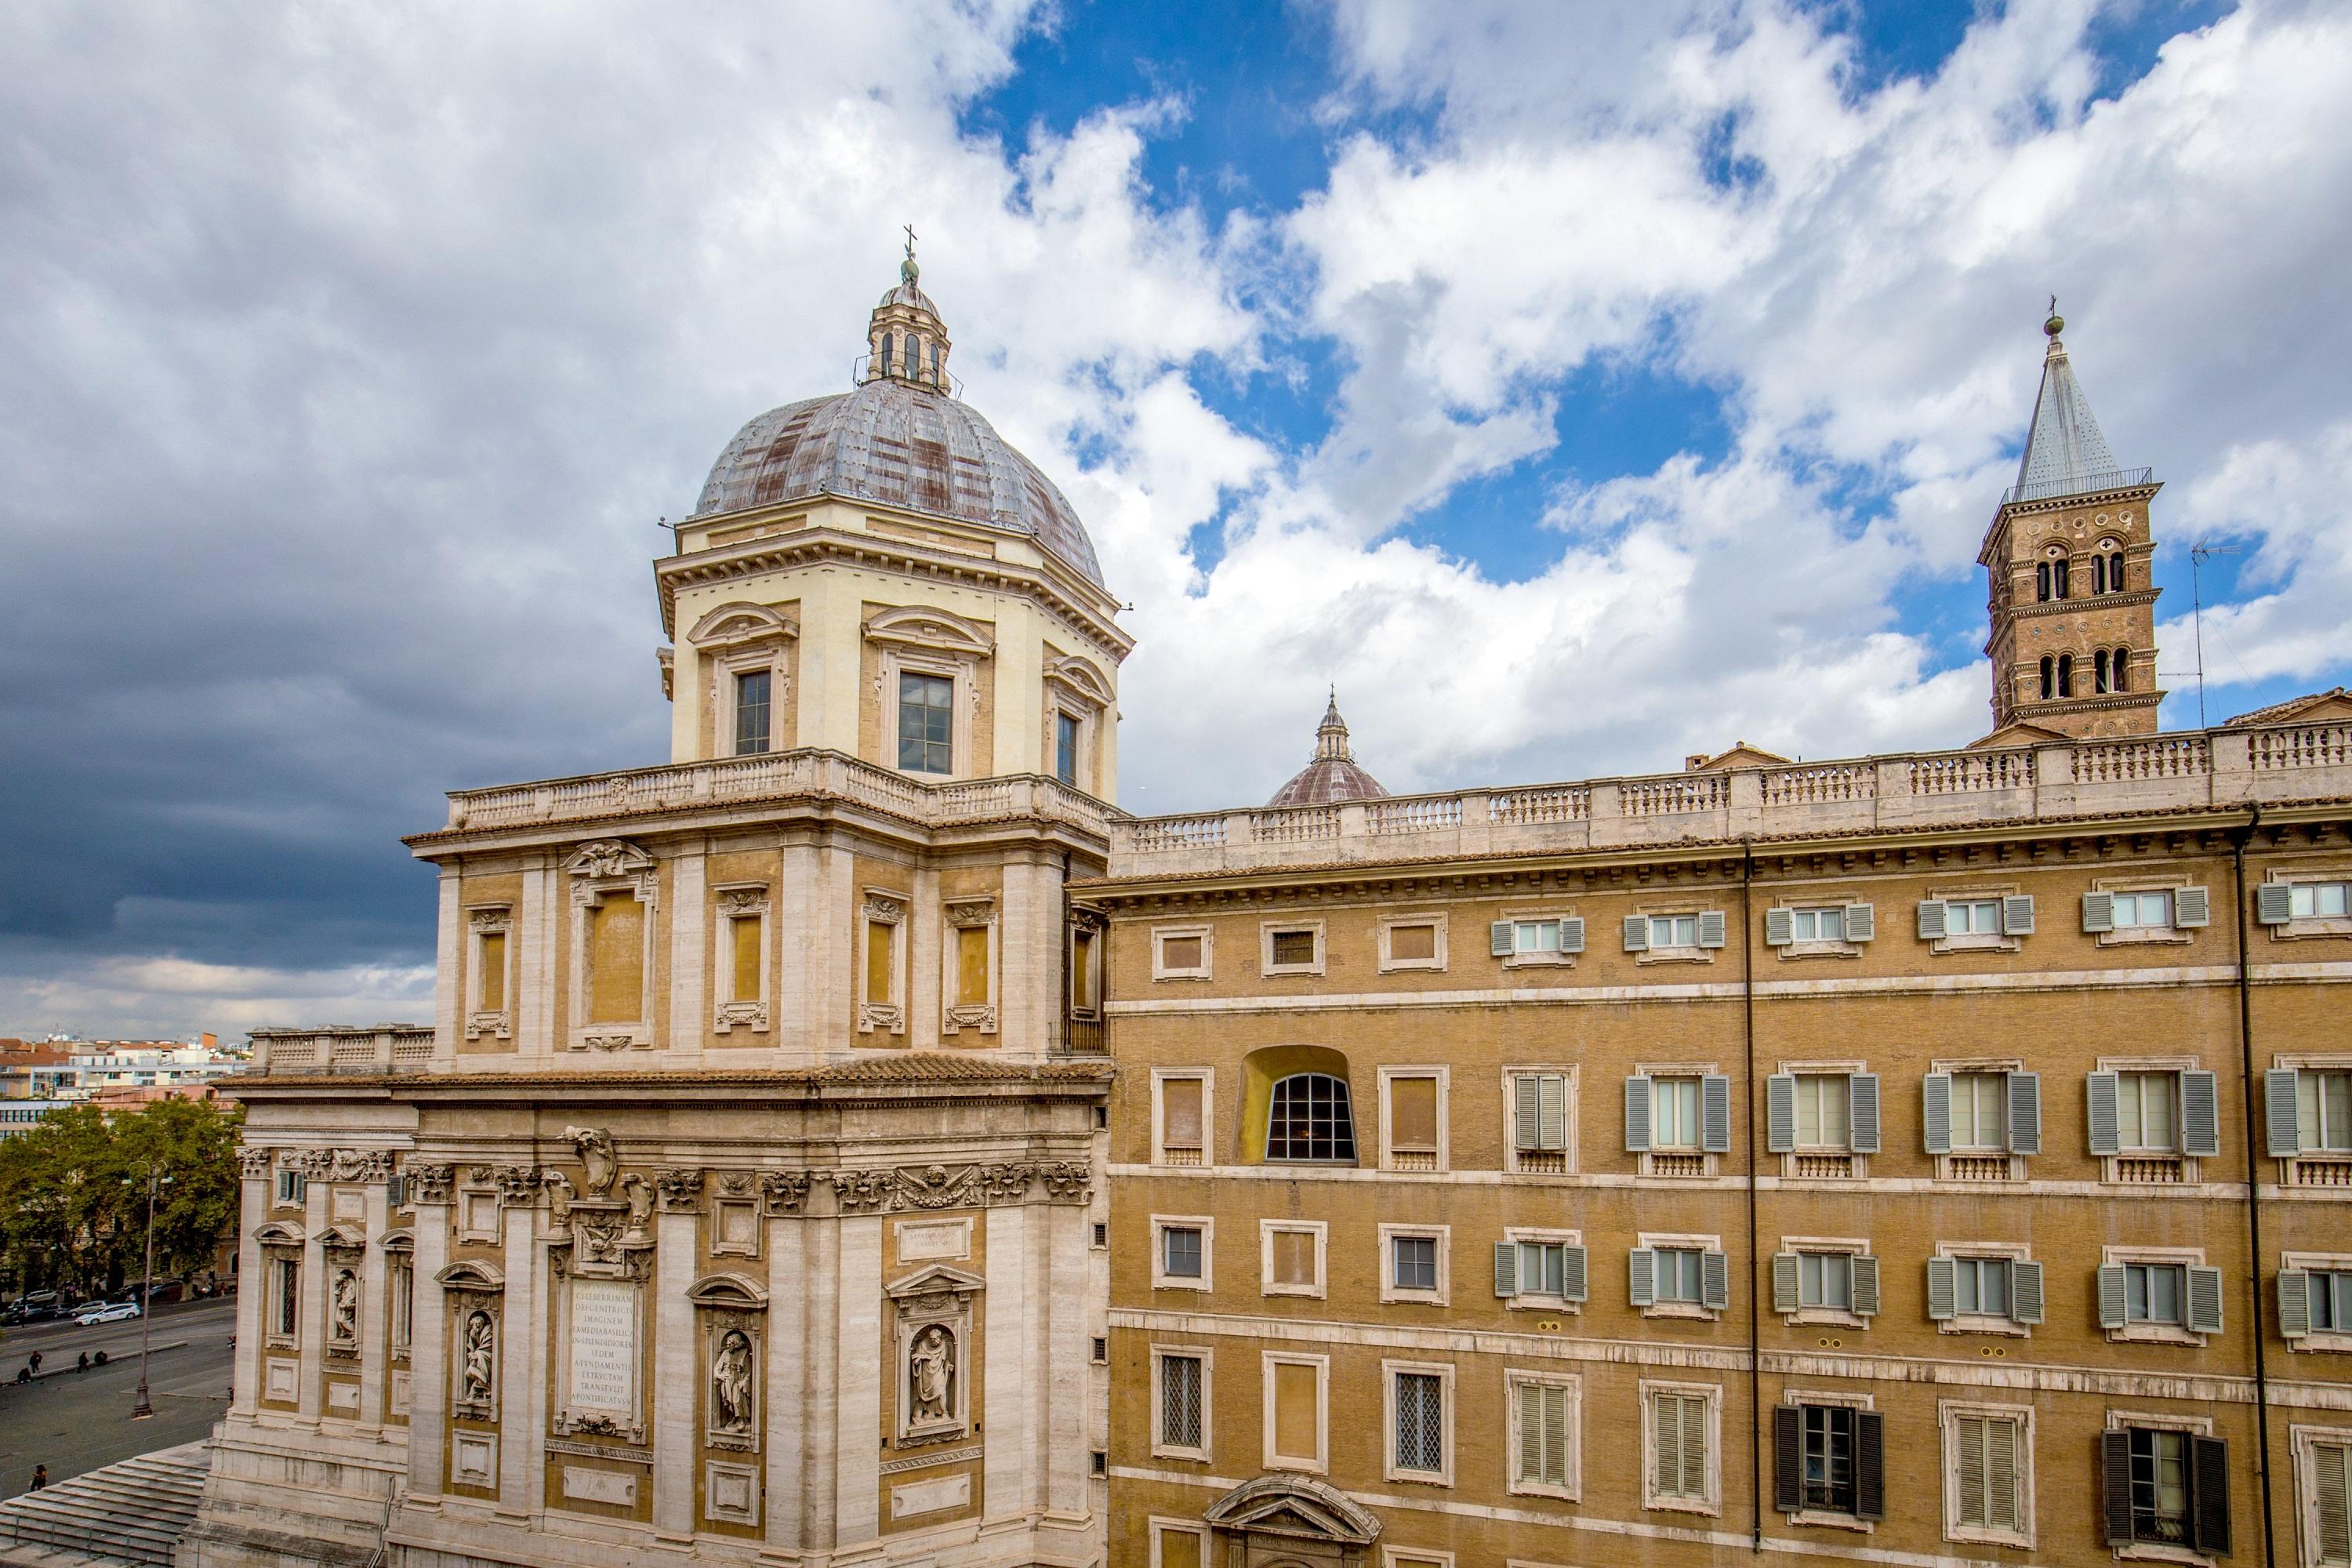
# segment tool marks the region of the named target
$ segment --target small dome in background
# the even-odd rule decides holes
[[[1317,734],[1315,756],[1308,765],[1282,786],[1266,804],[1270,809],[1386,798],[1391,793],[1353,760],[1347,725],[1337,709],[1334,690]]]

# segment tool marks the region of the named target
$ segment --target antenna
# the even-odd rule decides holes
[[[2201,637],[2201,584],[2199,572],[2205,560],[2216,556],[2234,556],[2242,553],[2240,547],[2210,545],[2201,539],[2193,543],[2189,552],[2192,565],[2192,622],[2195,635],[2196,671],[2199,696],[2200,729],[2207,728],[2204,668]]]

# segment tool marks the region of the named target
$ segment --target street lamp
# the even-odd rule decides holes
[[[145,1262],[140,1304],[140,1320],[142,1323],[141,1373],[131,1419],[151,1419],[154,1414],[150,1398],[148,1364],[152,1301],[153,1232],[158,1189],[161,1184],[168,1184],[173,1178],[167,1174],[160,1174],[152,1160],[149,1168]]]

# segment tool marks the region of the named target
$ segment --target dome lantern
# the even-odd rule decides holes
[[[1346,802],[1386,798],[1391,793],[1354,761],[1348,726],[1337,708],[1335,688],[1318,729],[1314,756],[1307,767],[1286,783],[1268,802],[1269,808],[1339,804]]]
[[[946,365],[951,344],[936,306],[919,286],[919,268],[914,257],[914,230],[908,225],[905,258],[900,264],[900,283],[884,294],[868,319],[868,355],[859,381],[887,378],[943,391],[950,389]]]

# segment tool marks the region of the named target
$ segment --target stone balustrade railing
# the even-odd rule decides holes
[[[1117,819],[1110,824],[1112,877],[1196,874],[1267,867],[1445,858],[1930,828],[1978,822],[2060,821],[2138,812],[2232,808],[2265,802],[2352,796],[2352,723],[2334,722],[2189,732],[2006,749],[1924,753],[1391,798],[1348,805]]]
[[[1061,821],[1097,835],[1106,834],[1113,811],[1099,801],[1042,775],[1020,774],[937,784],[920,782],[836,752],[810,749],[730,759],[667,765],[450,794],[446,831],[474,831],[527,827],[682,809],[797,800],[850,802],[931,827],[1026,816]]]
[[[249,1031],[253,1047],[252,1073],[261,1075],[305,1076],[331,1073],[377,1073],[422,1069],[433,1052],[436,1033],[430,1025],[384,1024],[373,1026],[331,1026],[315,1028],[258,1028]]]

